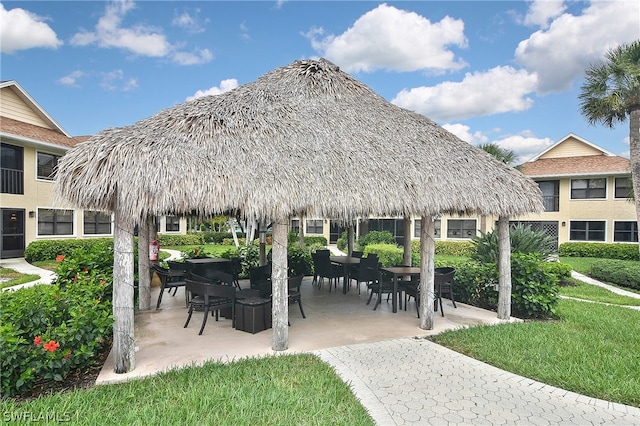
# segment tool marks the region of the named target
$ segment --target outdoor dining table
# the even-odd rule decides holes
[[[385,271],[393,275],[393,286],[392,303],[392,307],[393,313],[397,313],[398,286],[398,277],[409,277],[420,276],[420,268],[418,267],[396,266],[398,267],[391,267],[381,268],[381,270]]]
[[[346,294],[349,282],[349,270],[352,265],[358,265],[360,262],[360,258],[356,257],[346,256],[330,256],[331,262],[342,265],[344,272],[343,290],[343,294]]]

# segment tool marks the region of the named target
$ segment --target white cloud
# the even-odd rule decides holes
[[[187,97],[186,100],[187,101],[206,96],[214,95],[218,95],[231,90],[238,87],[238,81],[235,79],[226,79],[222,80],[219,87],[214,86],[208,89],[204,90],[199,90],[192,96]]]
[[[391,102],[397,105],[418,112],[436,121],[447,121],[514,111],[522,111],[531,107],[533,100],[525,95],[534,91],[537,83],[537,75],[530,74],[523,70],[517,70],[511,67],[497,67],[485,72],[467,73],[464,79],[460,82],[445,82],[432,87],[420,87],[401,91]]]
[[[482,144],[487,143],[488,137],[481,132],[477,131],[472,133],[469,126],[458,123],[450,124],[452,123],[447,123],[442,125],[442,127],[456,136],[460,139],[474,145]]]
[[[549,138],[538,138],[532,135],[531,132],[524,131],[521,134],[508,136],[501,139],[490,141],[493,143],[504,149],[513,151],[518,157],[516,163],[521,164],[532,158],[555,143],[556,142]]]
[[[80,70],[75,70],[69,74],[58,79],[58,83],[63,85],[70,86],[77,86],[78,84],[78,80],[87,76],[88,75],[84,72]]]
[[[461,69],[467,64],[455,55],[447,46],[467,47],[467,41],[464,35],[464,22],[447,16],[437,23],[433,23],[417,13],[402,10],[383,4],[363,15],[346,31],[339,36],[328,35],[323,38],[317,38],[324,35],[322,28],[313,28],[306,34],[311,41],[313,48],[323,56],[337,64],[348,73],[362,71],[369,72],[379,69],[398,71],[432,70],[438,72]]]
[[[194,53],[184,52],[176,52],[172,54],[172,60],[177,63],[181,65],[193,65],[205,63],[210,62],[213,58],[213,54],[207,49],[203,49]]]
[[[64,43],[58,39],[56,34],[46,22],[45,24],[46,19],[21,8],[15,8],[7,11],[0,2],[0,51],[7,54],[11,54],[19,50],[24,50],[34,48],[49,48],[56,49]]]
[[[192,13],[186,11],[176,15],[172,21],[172,25],[182,28],[193,34],[201,33],[205,31],[205,26],[209,21],[209,19],[200,20],[199,15],[201,9],[197,8],[193,9]]]
[[[636,40],[640,26],[640,2],[634,1],[616,0],[614,1],[593,1],[583,10],[581,15],[563,14],[553,20],[547,29],[541,29],[519,44],[515,53],[516,61],[527,68],[529,72],[539,74],[539,92],[544,93],[570,89],[575,78],[581,75],[590,64],[602,59],[609,48]]]
[[[134,89],[138,87],[137,79],[133,78],[125,78],[124,73],[122,70],[119,69],[109,72],[102,73],[102,80],[100,85],[104,90],[113,91],[129,91]]]
[[[535,25],[544,28],[548,27],[550,20],[559,16],[564,12],[566,8],[563,0],[535,0],[530,3],[529,9],[524,19],[524,25]]]
[[[105,14],[99,19],[94,32],[83,31],[74,35],[70,40],[73,45],[83,46],[94,43],[103,48],[121,48],[142,56],[159,57],[165,56],[171,51],[171,46],[164,35],[157,29],[140,24],[129,28],[122,27],[122,21],[126,14],[135,7],[133,1],[125,1],[109,3],[106,7]]]

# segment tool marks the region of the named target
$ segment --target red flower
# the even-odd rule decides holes
[[[65,256],[66,255],[57,255],[56,258],[56,262],[60,262],[64,260]]]
[[[33,341],[34,345],[40,345],[42,343],[41,336],[36,336]]]
[[[43,345],[44,349],[47,351],[51,352],[55,352],[60,346],[61,345],[53,340],[50,340],[49,342]]]

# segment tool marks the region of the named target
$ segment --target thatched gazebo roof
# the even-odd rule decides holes
[[[166,213],[207,215],[234,212],[250,219],[264,220],[301,214],[311,216],[350,220],[359,216],[429,214],[459,211],[501,215],[514,215],[542,210],[539,190],[534,182],[482,151],[464,142],[423,116],[390,104],[366,86],[324,59],[298,61],[270,72],[255,81],[220,95],[200,98],[161,111],[153,116],[126,127],[105,130],[68,152],[59,163],[55,191],[59,200],[77,207],[113,211],[117,196],[123,201],[117,205],[123,215],[135,218]]]
[[[85,209],[113,211],[115,216],[114,239],[114,368],[117,373],[131,371],[135,360],[132,228],[136,220],[148,230],[148,217],[171,213],[189,215],[233,214],[250,220],[273,221],[273,350],[288,349],[287,244],[287,218],[298,215],[350,221],[360,216],[422,216],[421,253],[421,328],[433,327],[434,265],[433,216],[448,211],[499,215],[501,266],[500,298],[509,309],[510,292],[508,216],[543,210],[541,192],[533,181],[483,151],[462,141],[425,117],[393,105],[325,59],[298,61],[270,72],[253,82],[217,96],[202,97],[162,111],[125,128],[107,129],[73,148],[59,162],[54,194],[60,203]],[[141,284],[146,274],[140,274],[141,302],[149,299],[148,284]],[[144,258],[146,231],[139,238],[140,263]],[[148,264],[139,264],[140,271],[148,269]]]

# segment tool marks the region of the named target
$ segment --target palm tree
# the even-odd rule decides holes
[[[586,71],[585,78],[579,97],[582,115],[592,124],[601,123],[611,128],[618,122],[623,123],[628,117],[629,121],[630,143],[630,158],[632,177],[632,186],[634,194],[640,194],[640,39],[628,44],[623,44],[608,51],[605,56],[605,60],[591,65]],[[635,197],[635,202],[638,228],[640,229],[640,197]]]
[[[505,149],[501,147],[495,143],[489,143],[485,144],[482,144],[477,147],[492,155],[501,161],[508,165],[510,165],[517,161],[518,157],[512,150]]]

